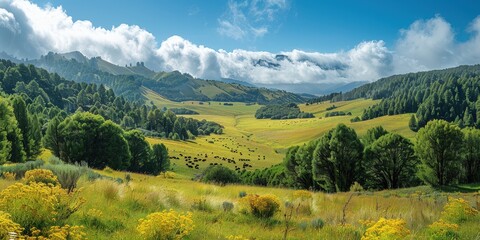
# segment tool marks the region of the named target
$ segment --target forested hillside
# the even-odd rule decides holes
[[[383,99],[380,103],[366,110],[362,116],[362,120],[370,119],[386,115],[392,115],[406,113],[416,113],[411,122],[412,129],[417,129],[425,125],[429,120],[436,119],[443,119],[448,121],[457,123],[460,127],[473,126],[480,126],[480,103],[479,99],[480,89],[480,65],[462,66],[448,69],[406,74],[393,76],[381,79],[375,82],[362,86],[342,95],[333,96],[332,101],[347,100],[362,98]]]
[[[79,83],[65,80],[57,74],[53,74],[32,65],[17,64],[4,60],[0,60],[0,83],[2,94],[0,101],[0,162],[10,161],[15,162],[22,162],[26,160],[34,160],[40,153],[42,145],[52,150],[55,155],[67,162],[75,162],[86,161],[90,166],[101,168],[108,166],[117,169],[126,169],[137,172],[158,173],[159,169],[151,166],[157,161],[149,162],[150,146],[145,140],[144,134],[180,140],[185,140],[200,135],[208,135],[212,133],[221,133],[223,127],[217,123],[176,116],[171,110],[164,111],[150,105],[144,105],[141,101],[131,102],[122,97],[116,96],[112,89],[107,89],[102,85]],[[153,147],[152,155],[157,147],[157,156],[165,158],[167,149],[163,146]],[[141,148],[144,153],[139,156],[134,151]],[[104,156],[100,160],[95,156]],[[139,159],[146,162],[141,163]]]
[[[192,100],[203,101],[225,101],[248,102],[256,102],[262,104],[277,103],[304,102],[303,98],[295,94],[280,90],[274,90],[218,81],[198,79],[188,74],[183,74],[177,71],[156,73],[145,67],[143,63],[123,67],[112,64],[98,57],[89,59],[78,52],[66,54],[58,54],[50,53],[37,60],[32,60],[27,62],[57,73],[64,78],[78,82],[105,84],[108,87],[113,89],[117,94],[133,100],[143,99],[141,88],[143,86],[148,88],[173,101],[188,101]]]

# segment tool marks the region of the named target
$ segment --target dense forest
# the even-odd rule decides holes
[[[263,170],[247,171],[237,171],[238,181],[252,185],[279,186],[303,189],[319,190],[330,192],[349,191],[350,187],[356,182],[365,188],[373,190],[392,189],[415,186],[425,183],[434,186],[443,186],[462,183],[475,183],[480,181],[480,130],[473,128],[460,129],[457,125],[441,120],[432,120],[425,127],[420,129],[417,135],[416,144],[396,133],[390,133],[380,126],[369,129],[363,138],[359,138],[354,130],[342,124],[331,130],[319,138],[301,146],[295,146],[288,149],[283,163]]]
[[[480,65],[462,66],[448,69],[398,75],[384,78],[372,83],[364,85],[349,92],[339,95],[333,96],[332,101],[350,100],[358,98],[362,98],[383,99],[380,103],[365,110],[361,118],[365,120],[387,115],[391,115],[407,113],[415,113],[410,124],[412,130],[416,130],[426,125],[427,122],[433,119],[443,119],[457,124],[461,127],[480,127]]]
[[[289,103],[291,104],[274,105],[276,104],[264,106],[260,108],[256,111],[255,116],[258,119],[285,119],[306,118],[312,118],[315,116],[311,113],[307,113],[302,111],[301,112],[298,106],[294,103]]]
[[[145,140],[145,134],[181,140],[192,138],[199,135],[208,135],[212,133],[222,133],[222,126],[213,122],[182,117],[177,117],[171,110],[163,111],[154,106],[145,105],[140,101],[130,102],[122,96],[116,96],[112,89],[107,89],[102,85],[82,83],[77,83],[63,79],[57,74],[52,74],[43,69],[37,68],[32,65],[16,64],[9,61],[0,60],[0,75],[2,95],[0,99],[0,161],[22,162],[26,160],[34,160],[40,153],[42,143],[56,155],[66,162],[86,161],[90,166],[98,168],[109,166],[116,169],[124,169],[140,172],[155,173],[166,168],[162,164],[156,167],[151,166],[166,159],[167,150],[163,145],[151,147]],[[143,157],[137,157],[136,150],[139,146],[143,146]],[[105,159],[98,159],[94,156],[104,156]],[[134,159],[143,159],[140,163]],[[154,158],[158,160],[150,162]]]
[[[143,63],[138,63],[134,66],[127,66],[123,67],[112,64],[98,57],[89,59],[78,52],[62,54],[50,53],[36,60],[31,60],[26,62],[59,74],[60,76],[77,82],[81,82],[103,84],[107,87],[113,89],[115,93],[131,100],[137,100],[144,99],[143,93],[144,91],[143,87],[153,90],[162,96],[174,101],[188,101],[192,100],[203,101],[256,102],[262,104],[278,104],[294,102],[299,103],[304,101],[303,98],[295,94],[280,90],[273,90],[265,88],[259,88],[232,83],[227,83],[219,81],[197,79],[188,74],[184,74],[177,71],[169,72],[160,72],[156,73],[145,67]]]

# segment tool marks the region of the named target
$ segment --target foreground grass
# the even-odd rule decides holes
[[[81,197],[85,198],[86,202],[69,220],[69,224],[84,225],[89,239],[141,239],[136,230],[138,220],[153,212],[171,209],[181,212],[192,211],[195,228],[187,239],[225,239],[229,235],[241,236],[250,239],[282,239],[284,230],[284,207],[270,220],[257,219],[249,214],[243,213],[239,192],[251,194],[273,194],[279,197],[282,203],[293,200],[294,190],[278,188],[232,185],[222,187],[178,178],[174,179],[132,174],[132,182],[120,184],[111,180],[97,180],[92,183],[83,178],[79,184]],[[478,193],[445,193],[425,186],[415,188],[376,192],[364,192],[353,197],[345,212],[345,226],[341,226],[343,215],[342,209],[352,193],[329,194],[325,193],[314,193],[308,210],[302,209],[295,213],[292,221],[293,229],[289,234],[289,239],[360,239],[366,228],[360,224],[361,220],[377,220],[381,217],[404,219],[412,233],[410,239],[427,239],[426,226],[438,219],[448,196],[461,197],[473,204],[479,204]],[[460,239],[476,239],[480,230],[480,216],[460,225]],[[322,229],[316,229],[311,226],[311,220],[320,218],[326,223]],[[125,173],[110,171],[98,171],[115,178],[125,178]],[[232,212],[224,212],[221,205],[225,201],[232,202],[235,206]],[[192,207],[193,203],[201,199],[206,201],[202,210]],[[0,190],[15,182],[4,180],[0,180]],[[479,190],[479,186],[470,185],[470,189]]]

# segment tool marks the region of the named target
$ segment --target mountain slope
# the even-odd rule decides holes
[[[116,93],[124,96],[130,99],[138,99],[143,98],[141,88],[142,86],[146,87],[171,100],[178,101],[187,101],[191,100],[204,101],[227,101],[250,102],[257,102],[261,104],[280,103],[287,103],[291,102],[298,103],[305,101],[302,97],[295,94],[280,90],[274,90],[241,85],[236,83],[228,83],[219,81],[198,79],[187,74],[183,74],[177,71],[171,72],[163,72],[155,73],[144,66],[143,63],[138,63],[134,66],[128,66],[124,67],[112,64],[98,57],[90,59],[85,62],[78,53],[58,54],[50,53],[37,60],[33,60],[28,62],[56,73],[65,78],[80,82],[95,83],[101,83],[113,89]]]

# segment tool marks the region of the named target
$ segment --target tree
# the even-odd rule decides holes
[[[464,136],[463,167],[465,172],[466,182],[469,183],[476,183],[480,182],[480,130],[472,128],[467,128],[463,130]]]
[[[423,128],[419,130],[416,139],[415,151],[421,162],[419,170],[419,177],[426,183],[436,186],[440,185],[441,186],[454,183],[459,180],[459,176],[461,159],[461,151],[463,143],[463,135],[459,127],[442,120],[432,120]]]
[[[313,155],[313,173],[315,180],[319,181],[322,187],[328,191],[348,191],[353,182],[361,177],[357,175],[360,174],[361,161],[363,154],[363,147],[354,130],[343,124],[339,124],[335,129],[333,129],[320,138]]]
[[[100,126],[99,131],[98,143],[99,145],[99,151],[97,154],[103,158],[103,164],[112,168],[116,170],[124,170],[129,167],[130,153],[128,144],[123,135],[123,130],[117,125],[111,121],[107,120]]]
[[[409,127],[412,131],[417,132],[418,130],[418,123],[416,118],[414,114],[412,114],[410,119],[409,122]]]
[[[18,127],[18,124],[16,119],[12,108],[5,98],[0,97],[0,156],[1,157],[0,162],[4,162],[8,161],[15,162],[24,162],[26,158],[25,153],[23,149],[23,145],[22,141],[23,137],[21,131]]]
[[[415,174],[415,169],[417,162],[412,143],[407,139],[398,134],[393,133],[389,133],[379,138],[365,149],[365,155],[364,168],[367,174],[366,183],[374,188],[389,189],[409,186],[412,182],[412,178]]]
[[[366,146],[371,144],[381,137],[382,136],[388,134],[388,131],[386,130],[381,126],[377,126],[370,129],[368,129],[366,134],[363,139],[363,142]]]
[[[157,175],[161,172],[166,172],[170,167],[170,161],[168,157],[168,151],[164,144],[154,144],[152,147],[152,151],[151,158],[145,163],[143,172],[155,175]]]
[[[14,114],[18,124],[18,129],[19,127],[21,134],[22,132],[22,142],[25,153],[28,160],[33,160],[34,157],[32,153],[31,148],[33,143],[31,140],[30,129],[31,127],[29,122],[29,118],[27,110],[26,104],[22,97],[18,96],[17,96],[13,98],[12,102]]]
[[[149,160],[151,156],[151,150],[149,144],[145,139],[143,133],[138,130],[132,130],[127,132],[125,136],[126,140],[127,140],[130,151],[131,158],[130,159],[130,165],[128,169],[129,171],[138,172],[145,170],[143,166],[145,162]]]
[[[31,155],[31,159],[34,159],[41,154],[42,142],[42,132],[40,120],[38,119],[37,115],[31,115],[29,118],[29,122],[31,126],[29,130],[30,130],[29,134],[30,138],[30,142],[31,148],[30,146]]]
[[[60,117],[55,117],[49,121],[45,135],[43,139],[43,143],[46,148],[50,149],[55,156],[60,157],[61,144],[62,142],[60,130],[59,126],[62,121]]]

